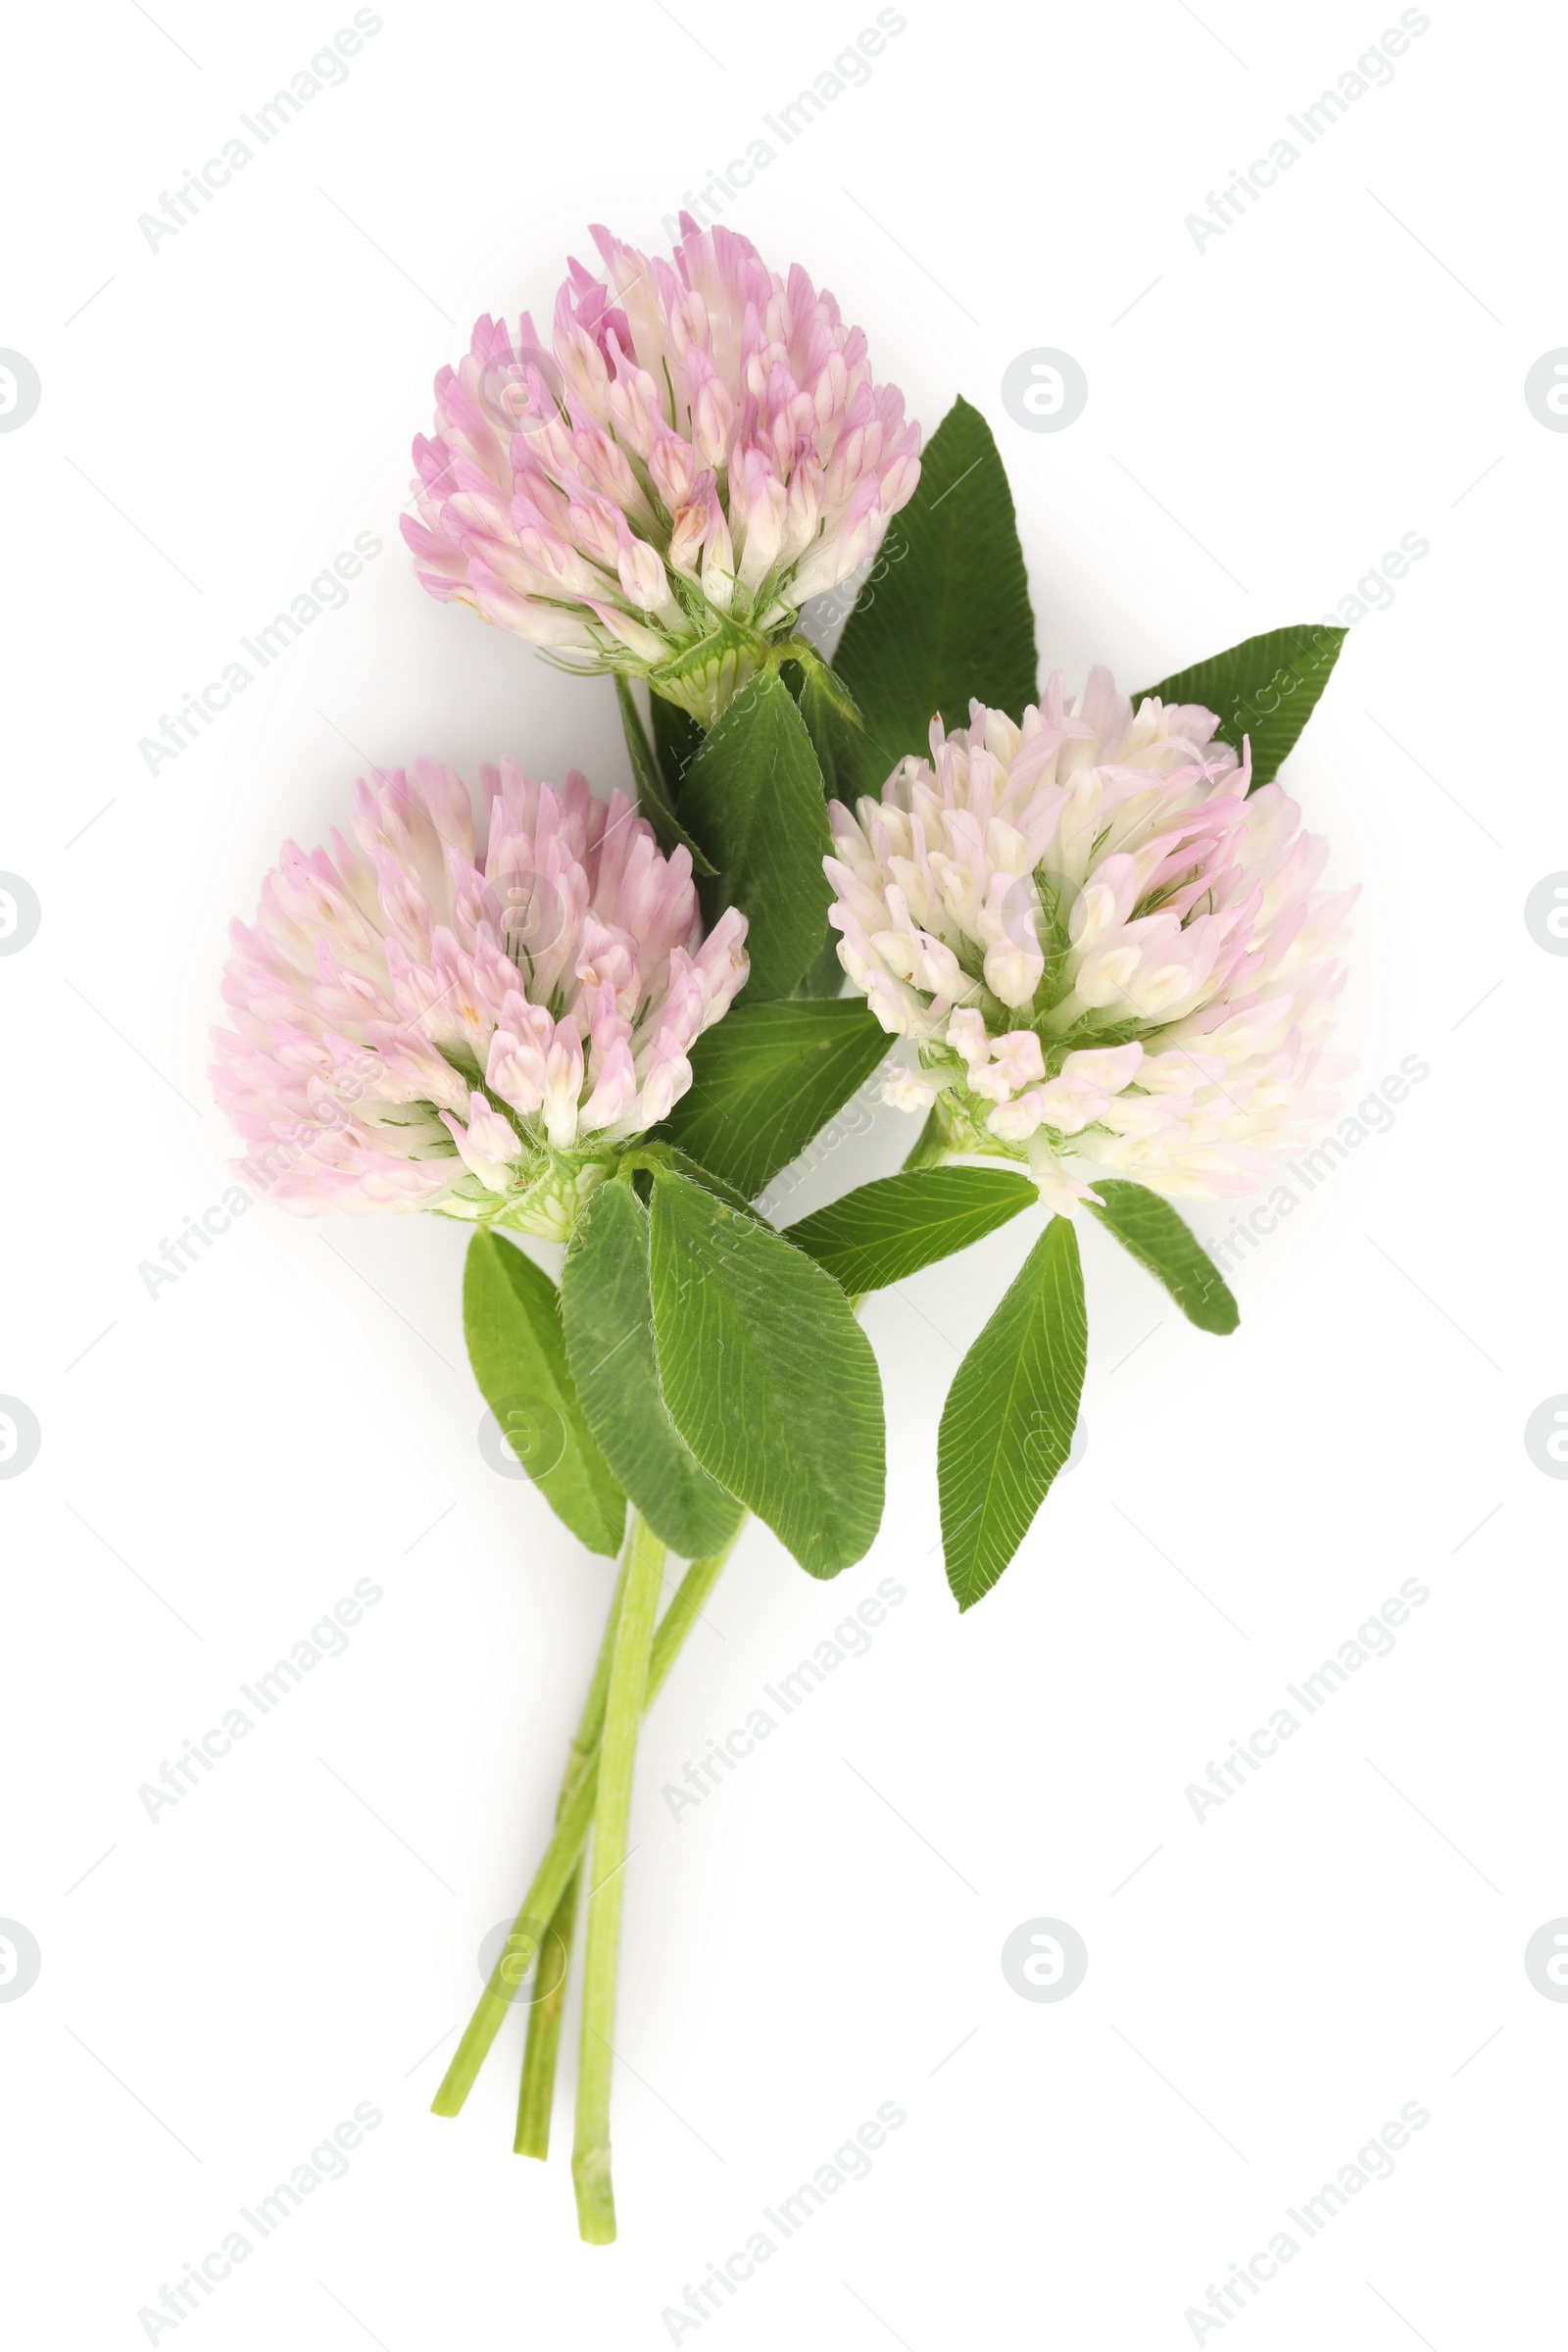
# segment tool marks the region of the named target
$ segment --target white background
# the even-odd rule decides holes
[[[672,2340],[663,2313],[887,2100],[907,2123],[688,2343],[903,2345],[1476,2347],[1544,2341],[1559,2303],[1565,2009],[1526,1980],[1526,1938],[1568,1908],[1562,1811],[1563,1492],[1525,1453],[1526,1416],[1568,1385],[1558,1211],[1564,964],[1526,932],[1526,893],[1567,862],[1560,695],[1564,438],[1527,411],[1525,371],[1567,338],[1559,188],[1564,30],[1544,9],[1433,6],[1427,32],[1236,224],[1199,249],[1184,223],[1398,18],[1369,1],[1035,10],[915,1],[870,75],[786,149],[761,124],[875,20],[869,0],[743,12],[699,0],[545,9],[390,4],[349,72],[156,251],[137,224],[351,18],[348,6],[101,5],[13,24],[2,342],[39,369],[38,413],[0,441],[7,662],[2,865],[37,890],[42,928],[1,970],[9,1138],[0,1386],[39,1418],[37,1461],[2,1484],[7,1832],[0,1908],[39,1941],[39,1981],[0,2012],[17,2342],[133,2347],[139,2315],[363,2101],[385,2121],[163,2344],[648,2347]],[[548,2168],[510,2155],[521,2022],[509,2025],[461,2121],[427,2114],[490,1930],[517,1900],[545,1832],[610,1584],[528,1488],[485,1467],[458,1313],[463,1234],[426,1217],[304,1224],[261,1204],[155,1298],[137,1268],[232,1181],[204,1072],[225,934],[286,836],[322,840],[367,762],[516,755],[531,773],[626,780],[610,688],[575,684],[416,586],[395,529],[433,378],[483,309],[543,318],[590,219],[649,246],[686,190],[763,135],[777,156],[725,218],[832,287],[929,430],[960,390],[991,418],[1016,494],[1045,668],[1109,661],[1129,688],[1262,628],[1327,614],[1406,532],[1431,542],[1388,607],[1360,620],[1287,780],[1360,898],[1343,1029],[1365,1092],[1413,1055],[1430,1077],[1237,1272],[1243,1330],[1206,1339],[1092,1231],[1088,1443],[997,1592],[960,1623],[936,1548],[935,1427],[949,1376],[1034,1236],[1031,1218],[868,1306],[890,1408],[889,1503],[872,1554],[825,1591],[752,1529],[647,1732],[634,1811],[614,2117],[619,2245],[575,2240],[565,2082]],[[701,1807],[673,1821],[659,1792],[885,1577],[907,1592],[875,1639]],[[196,745],[150,776],[137,744],[363,531],[385,552]],[[351,1638],[179,1803],[150,1820],[137,1792],[364,1577],[384,1593]],[[1431,1597],[1254,1780],[1200,1821],[1184,1791],[1409,1577]],[[1409,2101],[1430,2123],[1252,2301],[1206,2334],[1183,2317]],[[1084,1936],[1088,1980],[1062,2004],[1019,2000],[999,1965],[1007,1933],[1046,1914]],[[1007,363],[1039,345],[1073,353],[1091,391],[1070,430],[1026,433],[1000,401]],[[801,1207],[898,1162],[910,1130],[889,1112],[799,1193]]]

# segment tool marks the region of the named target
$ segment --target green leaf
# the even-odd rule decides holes
[[[758,1214],[746,1196],[683,1152],[666,1143],[659,1147],[676,1171],[700,1183],[734,1209],[747,1214]]]
[[[1038,1200],[1038,1189],[1027,1177],[1002,1169],[952,1166],[903,1173],[861,1187],[786,1229],[786,1238],[830,1272],[849,1295],[858,1296],[887,1286],[971,1245]]]
[[[835,999],[843,993],[845,974],[838,953],[840,934],[830,928],[817,955],[803,976],[797,993],[805,998],[818,1000]]]
[[[654,1136],[676,1145],[714,1176],[752,1200],[798,1154],[882,1061],[890,1043],[862,999],[736,1006],[695,1043],[690,1053],[694,1083]]]
[[[464,1284],[464,1323],[469,1358],[481,1392],[518,1458],[557,1514],[589,1549],[612,1555],[618,1551],[625,1525],[625,1497],[589,1429],[569,1372],[555,1285],[521,1250],[486,1231],[474,1234],[466,1255]]]
[[[1273,780],[1317,705],[1348,631],[1327,624],[1306,624],[1282,628],[1251,638],[1171,676],[1134,697],[1134,705],[1152,695],[1168,704],[1197,705],[1218,715],[1217,737],[1241,752],[1245,736],[1250,738],[1252,762],[1251,789]]]
[[[655,1532],[680,1558],[703,1559],[721,1549],[738,1525],[743,1508],[706,1474],[673,1427],[661,1395],[653,1330],[649,1273],[649,1216],[628,1181],[612,1180],[599,1188],[580,1216],[566,1251],[562,1283],[562,1305],[567,1360],[586,1420],[627,1495]]]
[[[1037,696],[1037,654],[1025,568],[1006,476],[989,428],[980,414],[960,397],[922,453],[921,480],[914,497],[891,524],[880,555],[840,638],[833,665],[858,705],[867,732],[880,748],[881,770],[874,791],[903,755],[928,753],[930,718],[939,711],[950,728],[967,724],[971,697],[1018,718]]]
[[[880,1384],[871,1348],[839,1286],[807,1256],[749,1214],[737,1214],[692,1179],[662,1170],[655,1175],[652,1213],[651,1285],[661,1386],[671,1419],[704,1468],[770,1526],[808,1574],[829,1578],[863,1555],[875,1536],[883,1505],[885,1441]]]
[[[878,796],[892,768],[876,740],[867,732],[865,721],[846,681],[827,662],[805,661],[799,708],[814,748],[827,794],[851,807],[862,795]]]
[[[948,1580],[961,1610],[967,1610],[992,1588],[1015,1553],[1073,1443],[1085,1369],[1087,1329],[1078,1244],[1069,1219],[1054,1216],[958,1369],[941,1415],[938,1455],[941,1521]]]
[[[681,823],[674,809],[663,776],[655,760],[627,681],[617,672],[615,682],[617,701],[636,786],[638,811],[650,824],[661,852],[667,858],[676,846],[684,846],[691,856],[694,874],[701,878],[712,877],[716,870]]]
[[[785,997],[820,952],[833,894],[821,861],[832,850],[820,776],[810,739],[787,688],[776,675],[762,675],[741,690],[703,743],[684,779],[679,819],[701,845],[719,878],[703,896],[710,927],[727,906],[738,906],[747,916],[751,973],[744,996],[748,1004]]]
[[[1141,1264],[1161,1283],[1187,1317],[1201,1330],[1224,1336],[1238,1328],[1239,1306],[1216,1266],[1171,1204],[1146,1188],[1127,1180],[1096,1179],[1103,1206],[1089,1204],[1098,1218]]]
[[[678,807],[685,774],[703,742],[703,730],[685,710],[656,694],[650,694],[655,751],[671,805]]]

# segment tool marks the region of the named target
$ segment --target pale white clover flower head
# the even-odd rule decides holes
[[[1102,666],[1071,701],[1057,672],[1020,724],[974,702],[966,730],[931,729],[931,759],[906,758],[876,800],[829,807],[836,855],[828,859],[841,962],[889,1033],[913,1044],[918,1064],[888,1081],[886,1100],[933,1118],[932,1149],[948,1155],[982,1153],[1025,1160],[1051,1207],[1069,1214],[1102,1176],[1128,1177],[1173,1199],[1232,1198],[1250,1193],[1331,1114],[1346,1063],[1326,1058],[1346,913],[1356,893],[1317,891],[1328,844],[1299,831],[1298,808],[1275,783],[1250,793],[1250,760],[1214,738],[1215,714],[1148,698],[1136,711]]]

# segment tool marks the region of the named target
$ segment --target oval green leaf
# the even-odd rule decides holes
[[[686,772],[703,741],[703,729],[686,710],[656,693],[651,692],[650,703],[654,748],[670,803],[677,808]]]
[[[521,1250],[488,1232],[477,1232],[469,1244],[464,1278],[464,1327],[469,1357],[479,1388],[519,1461],[562,1520],[589,1549],[613,1556],[618,1551],[625,1525],[625,1497],[587,1424],[569,1371],[555,1284]]]
[[[759,1215],[745,1195],[674,1146],[664,1143],[657,1147],[658,1152],[666,1156],[667,1162],[676,1172],[691,1177],[732,1207],[744,1214]]]
[[[960,1609],[967,1610],[993,1587],[1014,1555],[1071,1446],[1078,1416],[1086,1361],[1087,1326],[1078,1245],[1070,1220],[1054,1216],[958,1369],[941,1416],[938,1452],[940,1509],[947,1576]]]
[[[876,1361],[841,1289],[822,1269],[756,1218],[735,1212],[694,1180],[661,1169],[655,1176],[652,1208],[651,1285],[660,1381],[670,1418],[705,1470],[772,1528],[803,1567],[827,1579],[862,1556],[875,1537],[883,1505],[886,1441]]]
[[[1218,715],[1217,737],[1241,752],[1245,738],[1250,738],[1252,765],[1250,790],[1273,780],[1317,705],[1348,631],[1331,624],[1306,624],[1273,630],[1243,642],[1173,675],[1134,697],[1134,705],[1152,695],[1169,704],[1200,706]]]
[[[828,795],[852,807],[861,795],[878,796],[891,770],[878,741],[871,735],[846,682],[828,663],[802,659],[804,674],[799,707],[814,749]]]
[[[661,852],[667,858],[677,845],[685,847],[692,860],[693,873],[702,879],[713,876],[715,869],[680,822],[661,768],[655,759],[626,679],[617,672],[615,683],[617,701],[636,788],[638,812],[650,823]]]
[[[930,718],[940,712],[949,729],[967,725],[972,697],[1018,719],[1037,696],[1038,662],[1026,572],[1006,475],[985,417],[960,397],[922,452],[920,483],[912,500],[892,521],[873,569],[841,635],[832,667],[848,687],[877,752],[878,782],[857,786],[874,792],[902,756],[928,753]]]
[[[1089,1204],[1098,1218],[1141,1264],[1161,1283],[1190,1321],[1203,1330],[1224,1337],[1239,1327],[1239,1305],[1216,1266],[1169,1201],[1132,1181],[1101,1178],[1095,1182],[1103,1205]]]
[[[1009,1170],[953,1166],[903,1173],[865,1185],[786,1229],[786,1238],[825,1268],[852,1297],[891,1285],[971,1245],[1039,1200],[1034,1182]]]
[[[692,760],[680,789],[679,822],[699,844],[718,877],[703,894],[708,924],[732,904],[746,913],[751,970],[745,994],[748,1004],[780,999],[792,990],[821,949],[833,893],[821,861],[832,850],[821,778],[809,736],[788,690],[776,674],[762,674],[738,692]]]
[[[683,1559],[704,1558],[723,1548],[739,1523],[743,1508],[706,1474],[671,1423],[661,1393],[654,1339],[649,1273],[649,1216],[628,1181],[612,1180],[593,1194],[567,1248],[562,1282],[562,1305],[567,1360],[585,1417],[613,1474],[656,1534]]]
[[[752,1200],[798,1154],[878,1066],[891,1043],[862,999],[736,1005],[690,1049],[694,1083],[654,1136],[676,1145],[714,1176]]]

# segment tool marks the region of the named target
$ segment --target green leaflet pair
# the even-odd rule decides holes
[[[561,1288],[511,1243],[480,1233],[470,1245],[464,1292],[468,1351],[491,1409],[553,1508],[591,1550],[617,1551],[629,1502],[677,1556],[700,1560],[726,1547],[748,1508],[770,1526],[808,1573],[827,1579],[864,1555],[882,1514],[885,1446],[879,1376],[853,1302],[967,1247],[1036,1202],[1034,1183],[1006,1167],[932,1166],[873,1181],[779,1234],[720,1175],[665,1145],[632,1152],[588,1203],[566,1251]],[[946,1571],[961,1610],[984,1596],[1012,1558],[1073,1444],[1084,1375],[1087,1329],[1077,1239],[1069,1221],[1054,1217],[957,1372],[941,1418],[938,1460]],[[1232,1294],[1168,1203],[1133,1183],[1107,1179],[1100,1217],[1201,1329],[1228,1333],[1239,1319]],[[848,1007],[809,1006],[810,1024]]]
[[[883,1419],[875,1358],[841,1288],[806,1254],[683,1167],[678,1158],[633,1154],[592,1200],[568,1247],[557,1317],[554,1286],[517,1250],[491,1235],[474,1237],[465,1286],[466,1328],[481,1385],[532,1376],[520,1408],[529,1443],[557,1456],[538,1481],[554,1506],[591,1549],[617,1551],[629,1499],[661,1540],[683,1558],[704,1558],[728,1543],[748,1507],[767,1522],[809,1574],[830,1578],[865,1552],[880,1521],[884,1477]]]
[[[864,1553],[881,1518],[884,1448],[880,1387],[870,1349],[842,1288],[747,1206],[876,1068],[887,1043],[863,1004],[799,1002],[734,1010],[698,1044],[693,1088],[655,1139],[626,1154],[616,1175],[589,1200],[567,1252],[561,1291],[513,1246],[485,1233],[471,1243],[465,1288],[466,1330],[478,1383],[514,1447],[558,1513],[588,1547],[611,1554],[619,1547],[628,1499],[680,1557],[703,1558],[728,1539],[743,1507],[756,1510],[812,1574],[831,1576]]]

